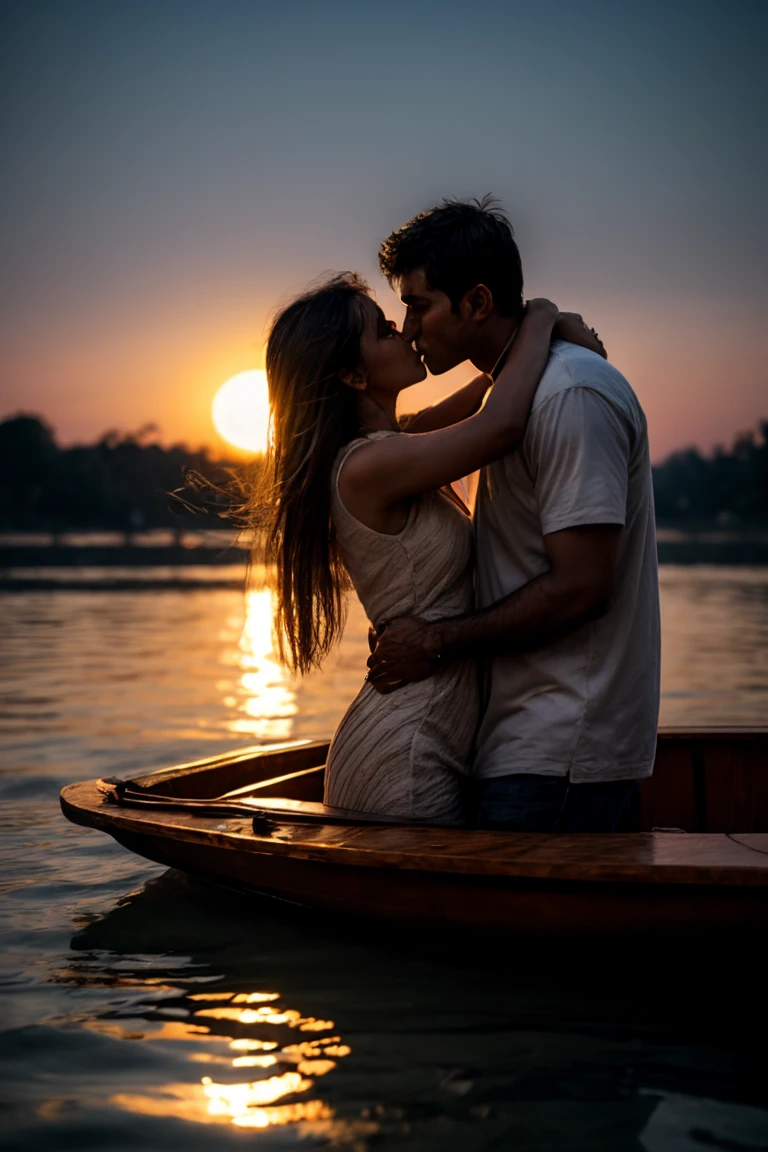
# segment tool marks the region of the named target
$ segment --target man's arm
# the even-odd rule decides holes
[[[547,571],[502,600],[477,614],[427,625],[420,621],[399,621],[385,628],[371,664],[371,682],[380,689],[432,675],[444,660],[505,654],[546,645],[606,612],[614,589],[626,510],[631,431],[627,421],[607,399],[587,384],[556,393],[536,410],[529,421],[525,451],[535,484]]]
[[[493,381],[487,373],[481,373],[465,385],[431,406],[411,415],[404,415],[399,418],[401,429],[411,433],[424,433],[453,425],[475,414],[480,408]],[[594,329],[589,329],[579,313],[560,313],[553,330],[552,338],[567,341],[587,348],[606,358],[605,348]]]
[[[443,665],[456,660],[504,655],[545,645],[606,614],[615,586],[623,526],[604,524],[578,526],[544,536],[545,550],[550,569],[502,600],[477,613],[430,623],[416,618],[404,618],[390,622],[381,634],[374,652],[368,662],[370,683],[384,694],[404,684],[429,677]]]

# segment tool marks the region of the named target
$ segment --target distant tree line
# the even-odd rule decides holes
[[[768,421],[761,421],[756,430],[739,435],[730,451],[718,446],[711,456],[703,456],[694,448],[674,453],[662,464],[653,469],[657,521],[667,524],[690,523],[742,526],[768,526]]]
[[[186,474],[198,475],[223,488],[231,486],[233,464],[212,459],[205,450],[194,451],[183,445],[165,447],[151,440],[154,429],[150,425],[133,434],[107,433],[95,444],[62,448],[57,444],[52,428],[41,418],[23,413],[0,423],[0,530],[27,530],[50,531],[101,529],[120,530],[128,533],[151,528],[176,528],[189,525],[189,503],[201,510],[193,523],[208,527],[221,525],[214,513],[227,505],[226,497],[212,488],[201,495],[194,485],[186,486]]]
[[[49,531],[107,529],[129,532],[147,528],[172,528],[193,523],[209,527],[222,523],[216,517],[236,498],[238,465],[211,458],[205,450],[193,451],[183,445],[165,447],[153,441],[151,426],[132,434],[107,433],[94,445],[60,448],[49,425],[37,416],[21,414],[0,423],[0,531]],[[703,456],[694,448],[676,453],[653,470],[657,518],[661,524],[768,526],[768,421],[762,421],[757,430],[738,437],[730,452],[720,447],[710,456]],[[196,475],[212,483],[211,489],[193,483]],[[192,508],[200,510],[194,521],[188,519]]]

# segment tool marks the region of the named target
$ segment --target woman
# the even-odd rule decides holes
[[[403,432],[395,415],[398,395],[427,375],[420,357],[370,297],[366,284],[353,274],[343,274],[298,299],[278,314],[268,338],[266,364],[273,423],[273,441],[267,472],[272,488],[267,557],[276,566],[278,597],[277,625],[282,658],[300,673],[320,664],[342,631],[345,589],[350,578],[374,628],[397,616],[416,615],[428,620],[464,613],[472,608],[471,528],[467,511],[448,485],[508,452],[522,437],[535,390],[546,365],[558,312],[545,300],[531,301],[485,405],[480,407],[493,380],[484,373],[439,404],[412,418]],[[390,696],[381,696],[366,682],[333,737],[326,769],[325,802],[333,806],[395,819],[450,825],[463,824],[461,780],[469,765],[479,706],[476,665],[459,662]],[[594,347],[594,342],[578,321],[565,320],[557,335]]]

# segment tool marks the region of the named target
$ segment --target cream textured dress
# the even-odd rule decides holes
[[[479,708],[478,672],[474,660],[451,664],[428,679],[407,685],[383,697],[366,682],[346,713],[331,743],[325,777],[325,804],[410,821],[452,825],[463,824],[462,778],[469,770]],[[469,518],[440,491],[414,498],[405,527],[396,535],[379,534],[354,518],[343,505],[338,492],[338,476],[349,455],[371,440],[400,433],[374,432],[345,446],[336,461],[332,476],[332,513],[341,554],[360,601],[376,628],[398,616],[419,616],[429,621],[461,614],[473,609],[471,526]]]

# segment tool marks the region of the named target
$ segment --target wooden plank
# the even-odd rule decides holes
[[[426,821],[371,813],[330,806],[320,802],[287,797],[281,794],[266,795],[260,791],[243,798],[244,804],[253,811],[254,820],[279,824],[302,823],[320,826],[327,824],[341,824],[349,826],[372,825],[395,825],[399,827],[407,826],[423,828],[438,827]]]
[[[748,742],[761,741],[768,741],[768,725],[725,726],[718,725],[716,726],[698,726],[694,728],[683,726],[661,726],[658,731],[658,744],[672,743],[681,740],[685,741],[694,740],[698,741],[731,743],[744,741]]]
[[[503,878],[483,878],[441,873],[417,874],[404,870],[373,870],[359,866],[328,863],[319,868],[315,862],[287,856],[259,856],[257,868],[240,854],[178,842],[170,844],[139,837],[120,838],[126,847],[169,865],[242,888],[334,913],[446,928],[559,937],[633,934],[646,940],[651,933],[682,934],[701,932],[709,939],[715,930],[760,932],[768,925],[768,910],[762,889],[600,884],[555,883]]]
[[[264,780],[254,784],[249,784],[225,794],[221,798],[229,801],[247,798],[276,797],[310,802],[322,801],[324,788],[324,764],[315,767]]]
[[[745,727],[737,728],[660,729],[654,775],[642,784],[638,829],[647,831],[655,827],[678,827],[690,831],[732,832],[737,831],[768,831],[768,728]]]
[[[688,738],[669,742],[659,741],[653,775],[642,781],[640,792],[640,805],[637,831],[651,831],[654,827],[669,828],[679,828],[689,832],[703,831],[697,814],[694,784],[694,741]]]
[[[768,754],[765,743],[758,738],[736,744],[703,743],[702,760],[706,792],[707,826],[711,832],[758,832],[768,829]]]
[[[698,789],[694,769],[697,749],[723,747],[744,749],[744,756],[740,761],[743,773],[764,772],[768,758],[768,727],[660,728],[654,775],[642,785],[638,830],[650,830],[654,827],[677,827],[692,831],[707,831],[701,800],[701,789],[706,789],[703,781]],[[179,766],[138,778],[137,785],[162,795],[209,799],[235,789],[313,768],[324,763],[328,748],[327,740],[297,745],[252,748]],[[744,830],[768,829],[768,819],[763,817],[764,808],[761,802],[755,811],[761,813],[749,822],[740,821]],[[311,793],[303,792],[296,799],[321,799],[315,787]],[[724,805],[720,790],[712,794],[716,809]],[[752,795],[746,782],[741,789],[750,805]],[[718,788],[715,777],[711,787]]]
[[[135,778],[133,782],[136,786],[158,795],[186,797],[197,799],[210,799],[246,785],[310,769],[324,764],[329,746],[328,741],[307,742],[274,747],[252,748],[183,765]]]
[[[681,828],[690,831],[768,831],[768,810],[764,783],[768,758],[768,727],[720,728],[668,728],[660,730],[654,776],[642,783],[636,831],[651,831],[654,827]],[[283,788],[276,781],[321,766],[327,755],[328,741],[251,748],[174,767],[138,778],[135,783],[149,794],[207,799],[238,789],[264,785],[264,795],[285,795],[304,800],[321,800],[322,792],[319,772],[302,783],[298,777]],[[718,748],[726,758],[718,760]],[[708,824],[710,814],[715,822]]]
[[[66,787],[62,793],[62,807],[70,819],[108,831],[143,834],[163,841],[213,845],[224,851],[244,854],[290,856],[323,864],[345,864],[374,869],[407,869],[413,872],[446,872],[470,875],[587,882],[604,882],[768,887],[768,835],[753,834],[736,840],[723,835],[671,834],[542,835],[479,831],[368,826],[278,826],[270,836],[254,835],[250,820],[197,817],[186,813],[123,808],[106,802],[94,782]]]

